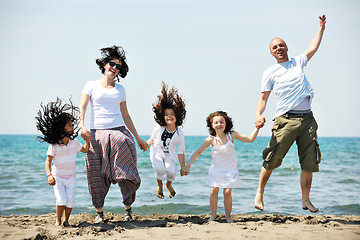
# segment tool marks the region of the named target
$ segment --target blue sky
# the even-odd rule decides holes
[[[324,13],[328,17],[323,41],[319,50],[306,67],[306,74],[315,91],[315,97],[312,105],[319,127],[318,136],[360,136],[360,126],[357,122],[360,118],[358,94],[360,79],[357,75],[360,37],[360,2],[356,0],[334,1],[279,1],[187,1],[158,0],[108,1],[81,0],[77,1],[40,1],[0,0],[0,101],[1,105],[0,134],[37,134],[34,118],[41,102],[45,103],[55,100],[57,96],[67,100],[71,95],[73,101],[78,105],[82,88],[87,81],[101,79],[101,74],[94,60],[100,56],[99,49],[114,44],[123,46],[126,52],[130,69],[128,76],[121,81],[127,92],[127,102],[130,113],[140,135],[149,135],[155,125],[151,106],[160,90],[162,81],[175,86],[186,99],[188,115],[183,127],[185,135],[208,135],[204,121],[208,114],[217,110],[227,111],[234,121],[235,130],[248,135],[254,127],[255,108],[260,91],[261,76],[265,69],[276,62],[269,53],[268,44],[273,37],[282,37],[287,42],[290,56],[299,55],[305,51],[313,38],[319,26],[318,16]],[[265,114],[268,123],[259,133],[264,136],[269,136],[275,109],[275,98],[272,93]],[[86,121],[89,126],[89,114]]]

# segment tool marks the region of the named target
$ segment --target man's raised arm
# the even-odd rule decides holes
[[[320,21],[320,25],[319,29],[316,34],[309,47],[305,52],[305,53],[309,62],[310,58],[311,59],[318,49],[320,45],[322,39],[323,33],[325,29],[326,17],[325,15],[321,15],[323,16],[319,16]]]

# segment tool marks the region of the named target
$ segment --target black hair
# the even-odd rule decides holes
[[[125,78],[129,69],[128,64],[127,66],[125,52],[121,46],[117,46],[115,45],[113,46],[100,49],[102,57],[97,59],[96,58],[96,63],[103,74],[105,73],[105,69],[104,66],[112,60],[117,59],[122,62],[121,63],[121,68],[118,75],[115,78],[115,80],[119,81],[119,74],[121,78]]]
[[[46,142],[50,144],[62,144],[61,140],[65,137],[68,137],[73,140],[77,137],[78,133],[78,122],[76,117],[79,111],[77,107],[75,107],[69,99],[70,104],[63,104],[61,99],[57,98],[56,102],[50,102],[44,106],[41,102],[40,106],[43,109],[38,111],[36,118],[36,126],[39,131],[44,135],[36,138],[41,142]],[[72,121],[74,126],[74,130],[72,133],[66,132],[64,128],[68,121]]]
[[[185,103],[184,101],[178,93],[177,89],[173,87],[169,90],[168,91],[168,86],[163,82],[162,81],[162,86],[161,95],[157,95],[157,102],[151,106],[153,106],[153,111],[155,114],[154,118],[157,123],[161,126],[166,126],[165,120],[164,118],[166,109],[171,109],[174,111],[176,119],[176,126],[181,126],[183,123],[185,119],[186,115]]]
[[[229,117],[227,113],[223,111],[217,111],[210,114],[209,115],[206,119],[208,131],[209,131],[210,135],[215,136],[216,136],[216,132],[214,128],[212,126],[212,121],[215,116],[222,116],[225,120],[225,124],[226,124],[225,128],[224,133],[228,133],[232,131],[233,129],[233,122],[231,117]]]

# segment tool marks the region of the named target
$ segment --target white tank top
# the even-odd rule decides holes
[[[231,136],[229,132],[226,136],[227,136],[228,140],[224,145],[216,145],[219,141],[216,137],[212,136],[214,140],[214,144],[211,148],[212,152],[212,165],[218,169],[220,170],[227,171],[232,169],[237,168],[237,162],[235,148],[234,149],[235,144],[231,141]]]

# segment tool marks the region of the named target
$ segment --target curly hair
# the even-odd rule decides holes
[[[173,86],[170,90],[168,90],[168,86],[163,82],[162,81],[162,86],[161,95],[157,95],[157,101],[156,103],[152,105],[152,109],[155,114],[154,118],[157,123],[161,126],[166,126],[165,119],[165,111],[166,109],[170,109],[174,110],[175,115],[176,119],[176,126],[180,126],[182,125],[184,121],[186,116],[185,103],[184,101],[178,93],[177,88],[176,90]]]
[[[216,135],[216,131],[215,130],[212,126],[212,121],[215,116],[222,116],[225,120],[225,124],[226,122],[224,133],[228,133],[232,131],[233,131],[233,122],[231,117],[229,117],[227,113],[223,111],[217,111],[210,114],[209,115],[206,119],[208,131],[209,131],[210,135],[214,136]]]
[[[112,60],[117,59],[121,61],[121,68],[118,75],[115,78],[115,80],[120,81],[119,76],[120,74],[121,78],[125,78],[129,69],[128,64],[127,66],[125,52],[121,46],[117,46],[115,45],[113,46],[100,49],[102,57],[97,59],[96,58],[96,63],[103,74],[104,74],[105,70],[104,66]]]
[[[77,137],[78,133],[77,129],[78,125],[77,119],[76,117],[79,111],[77,107],[75,107],[69,99],[70,104],[63,104],[61,99],[57,98],[56,102],[51,102],[44,106],[41,102],[40,106],[43,109],[38,111],[36,118],[36,126],[39,131],[44,135],[36,138],[41,142],[46,142],[50,144],[62,144],[61,140],[65,137],[68,137],[73,140]],[[74,131],[71,133],[66,132],[64,128],[68,121],[72,121],[74,125]]]

